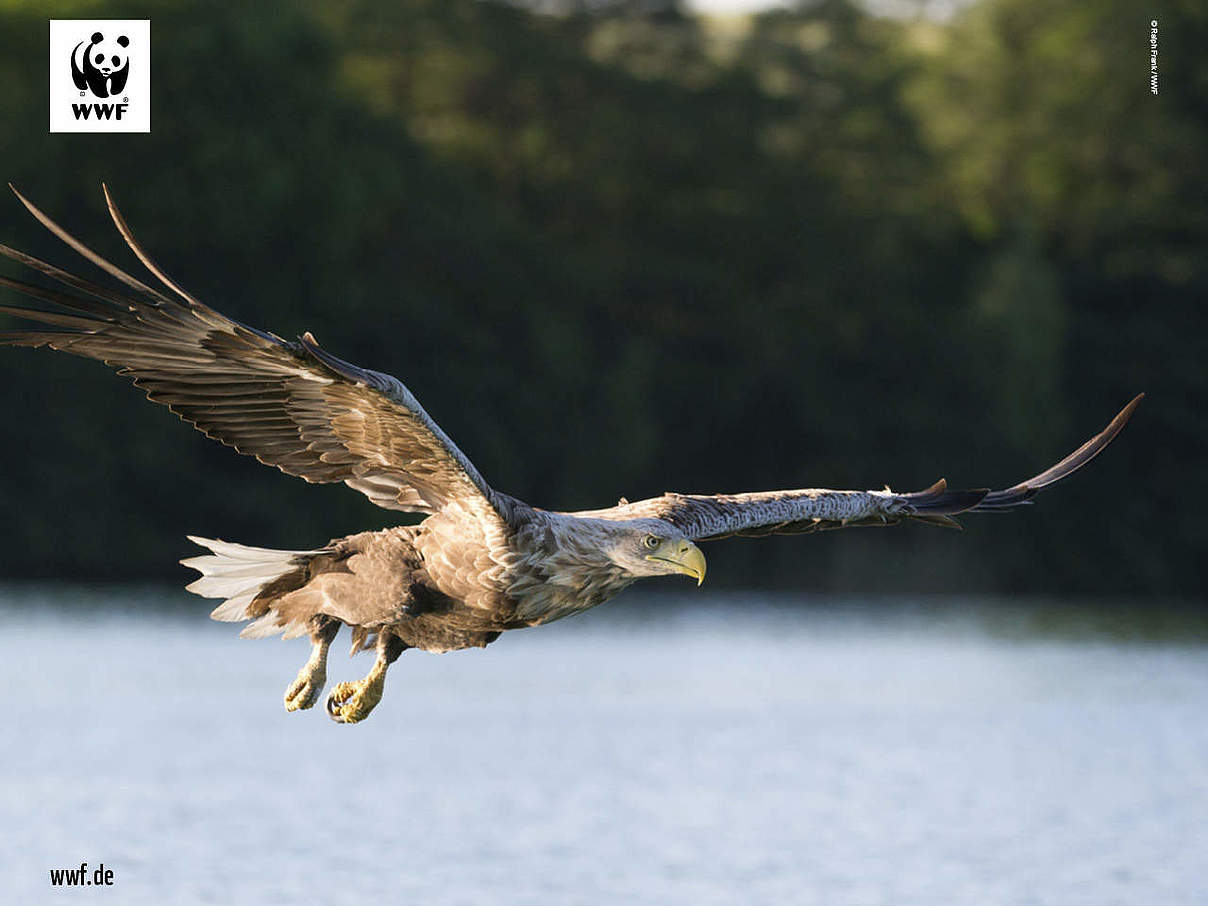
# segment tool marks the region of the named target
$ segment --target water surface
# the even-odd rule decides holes
[[[620,603],[537,630],[508,633],[489,649],[438,656],[409,651],[392,669],[385,700],[366,724],[337,727],[320,710],[287,715],[280,697],[307,653],[306,641],[237,641],[234,627],[204,620],[204,603],[173,590],[93,591],[14,586],[0,591],[7,684],[0,815],[5,831],[4,902],[220,903],[651,904],[1199,904],[1208,902],[1208,659],[1200,623],[1152,619],[1153,612],[1048,604],[786,601],[751,595],[628,596]],[[49,869],[84,862],[114,869],[112,889],[68,892],[50,888]],[[330,662],[333,681],[361,676],[370,658],[344,659],[342,652]]]

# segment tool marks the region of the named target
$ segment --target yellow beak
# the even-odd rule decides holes
[[[678,542],[668,541],[655,553],[647,556],[647,560],[667,564],[677,572],[697,579],[698,588],[703,582],[706,574],[706,559],[698,547],[687,540]]]

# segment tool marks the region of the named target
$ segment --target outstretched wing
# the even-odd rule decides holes
[[[1090,461],[1111,442],[1127,422],[1145,394],[1140,394],[1113,418],[1106,428],[1064,459],[1039,474],[1004,490],[949,490],[944,479],[922,492],[858,491],[815,489],[791,490],[725,495],[689,495],[673,493],[608,509],[577,514],[619,520],[646,517],[660,518],[678,526],[691,540],[706,541],[732,536],[759,537],[774,534],[801,534],[849,526],[894,524],[905,518],[959,529],[952,515],[968,512],[1003,511],[1027,504],[1041,490],[1066,477]]]
[[[456,502],[481,515],[497,508],[499,497],[401,382],[389,375],[360,368],[325,352],[308,332],[295,343],[242,324],[197,301],[164,274],[135,240],[106,188],[104,193],[115,225],[143,264],[168,289],[166,294],[137,280],[84,246],[17,192],[18,199],[58,238],[134,292],[127,294],[101,287],[1,244],[0,253],[76,291],[67,293],[0,277],[0,284],[51,306],[46,308],[0,306],[0,311],[46,326],[38,329],[0,332],[0,345],[46,347],[104,361],[206,435],[285,472],[315,483],[344,482],[386,509],[434,513]]]

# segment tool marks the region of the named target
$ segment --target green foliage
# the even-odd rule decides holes
[[[1011,483],[1073,448],[1140,388],[1151,392],[1129,433],[1089,471],[1021,517],[978,520],[963,537],[909,529],[719,545],[711,576],[808,588],[1093,591],[1201,594],[1206,547],[1195,502],[1205,495],[1205,265],[1208,201],[1196,164],[1205,158],[1205,14],[1188,2],[1164,12],[1162,95],[1149,96],[1146,24],[1122,1],[983,0],[947,24],[876,19],[845,0],[824,0],[736,24],[697,21],[667,3],[570,4],[557,16],[476,0],[272,2],[246,6],[144,1],[112,12],[102,4],[63,5],[50,15],[148,17],[153,20],[155,105],[150,136],[46,135],[45,5],[7,5],[0,14],[4,174],[100,251],[128,262],[104,216],[97,185],[107,180],[145,244],[182,283],[232,316],[289,336],[310,328],[334,353],[402,377],[496,486],[541,505],[570,509],[672,489],[705,491],[808,486],[924,486],[943,473],[955,484]],[[0,527],[4,575],[122,577],[149,574],[183,555],[185,531],[288,547],[394,520],[342,488],[308,488],[194,436],[92,364],[10,349],[0,359],[8,400],[0,465],[9,517]],[[1,240],[62,262],[72,260],[11,204]]]

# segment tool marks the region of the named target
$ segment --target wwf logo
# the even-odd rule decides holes
[[[70,62],[73,82],[81,92],[88,90],[97,98],[106,98],[119,95],[125,87],[129,74],[130,61],[128,51],[131,41],[124,33],[111,40],[106,39],[101,31],[92,34],[88,42],[80,41],[72,51]]]
[[[75,20],[51,19],[50,24],[50,132],[149,132],[151,107],[150,84],[152,61],[150,21],[109,19]]]

